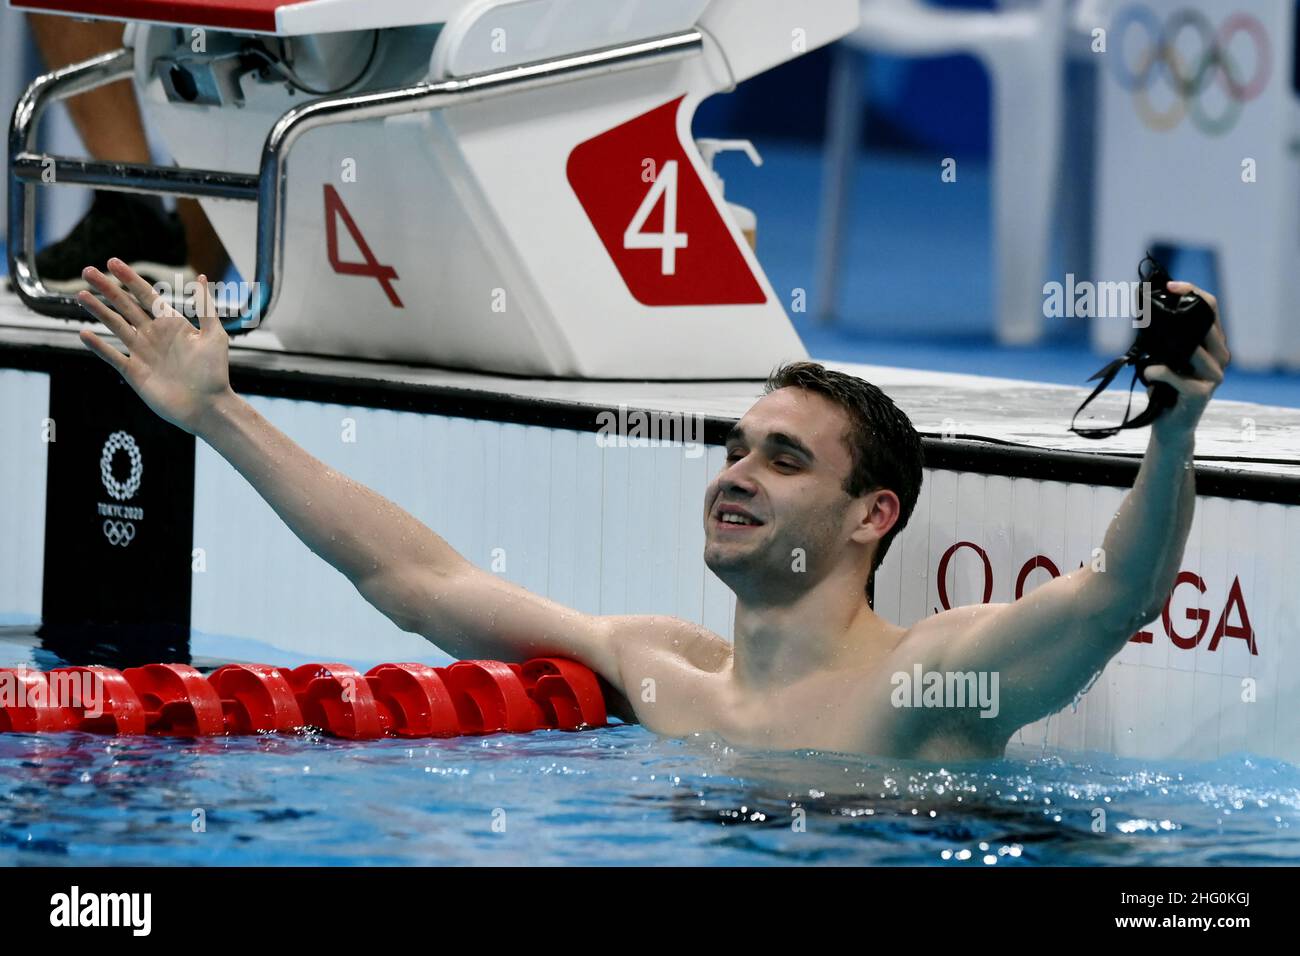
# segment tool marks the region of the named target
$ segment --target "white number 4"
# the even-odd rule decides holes
[[[661,274],[666,275],[675,275],[676,250],[687,247],[687,234],[676,232],[677,204],[678,161],[670,160],[664,164],[625,231],[623,243],[625,249],[661,249]],[[663,231],[659,233],[648,233],[641,230],[662,195],[664,201]]]

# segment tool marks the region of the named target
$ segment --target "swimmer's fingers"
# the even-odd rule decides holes
[[[1217,297],[1189,282],[1178,280],[1171,280],[1167,285],[1168,291],[1181,295],[1191,293],[1198,295],[1210,305],[1215,315],[1215,321],[1205,337],[1204,344],[1221,368],[1226,368],[1230,361],[1230,354],[1221,323]]]
[[[139,329],[153,321],[152,317],[142,310],[137,300],[112,278],[93,267],[87,267],[83,272],[83,278],[109,301],[123,319],[134,328]]]
[[[120,315],[106,305],[91,292],[83,290],[77,294],[77,299],[81,305],[97,318],[125,344],[131,345],[139,334],[136,328],[131,325]]]
[[[125,377],[127,373],[128,357],[106,342],[89,329],[84,328],[79,331],[79,338],[88,348]]]
[[[1143,374],[1146,381],[1150,384],[1161,382],[1171,386],[1182,395],[1208,400],[1219,383],[1213,381],[1185,376],[1178,375],[1164,365],[1152,365],[1147,367]]]
[[[1222,383],[1225,375],[1221,364],[1207,347],[1201,346],[1196,351],[1191,358],[1191,365],[1198,378],[1212,383],[1216,386]]]
[[[155,320],[169,314],[176,314],[166,299],[162,296],[140,275],[122,260],[115,258],[108,260],[108,267],[111,273]]]
[[[1167,284],[1167,290],[1179,295],[1194,293],[1206,301],[1211,307],[1217,316],[1219,311],[1217,297],[1190,282],[1179,280],[1170,280]]]
[[[1226,337],[1216,317],[1216,322],[1207,334],[1204,344],[1221,369],[1226,369],[1230,362],[1230,353],[1226,341]]]
[[[217,314],[216,304],[211,294],[209,284],[206,275],[201,275],[198,280],[200,288],[196,303],[198,312],[200,333],[209,335],[225,331]]]

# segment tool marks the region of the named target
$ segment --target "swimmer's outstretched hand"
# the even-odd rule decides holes
[[[1194,376],[1180,376],[1164,365],[1154,364],[1148,367],[1144,374],[1148,382],[1164,382],[1179,391],[1179,397],[1174,407],[1163,412],[1152,424],[1154,431],[1168,434],[1181,431],[1193,432],[1214,392],[1223,381],[1224,373],[1230,362],[1230,355],[1220,320],[1218,304],[1215,296],[1185,281],[1172,280],[1167,283],[1167,291],[1176,294],[1196,293],[1209,304],[1215,315],[1214,323],[1190,360]]]
[[[120,259],[111,259],[107,267],[118,282],[91,266],[85,269],[82,276],[112,304],[112,309],[87,290],[78,294],[78,301],[120,339],[129,352],[126,356],[87,328],[78,333],[83,344],[118,371],[156,414],[193,435],[221,397],[230,391],[229,376],[228,336],[220,321],[205,277],[199,277],[199,329],[173,308],[140,276]]]

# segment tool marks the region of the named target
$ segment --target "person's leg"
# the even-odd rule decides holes
[[[134,90],[129,78],[65,100],[65,104],[86,149],[91,156],[104,161],[146,164],[150,162],[150,152]],[[37,46],[48,69],[57,69],[122,47],[123,24],[105,21],[80,21],[64,16],[28,14],[29,23]]]
[[[207,276],[215,282],[221,281],[230,265],[230,259],[217,233],[198,201],[190,199],[177,199],[176,212],[185,234],[189,263],[197,273]]]
[[[64,101],[88,154],[103,161],[146,164],[150,162],[150,152],[139,107],[130,79],[126,79]],[[37,46],[48,69],[55,69],[121,48],[123,24],[107,21],[81,21],[65,16],[29,14],[29,23]],[[177,214],[185,233],[189,261],[195,270],[219,281],[230,263],[224,248],[198,202],[184,199],[177,201]]]

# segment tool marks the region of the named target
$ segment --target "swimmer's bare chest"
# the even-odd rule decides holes
[[[897,664],[886,659],[860,668],[816,673],[792,685],[767,692],[740,692],[733,674],[730,646],[719,638],[719,645],[684,653],[675,648],[644,647],[628,655],[621,667],[632,717],[648,729],[663,736],[686,737],[699,733],[716,735],[736,746],[778,750],[808,749],[912,759],[954,760],[1002,756],[1006,742],[966,733],[968,724],[950,711],[894,706],[891,679]]]

